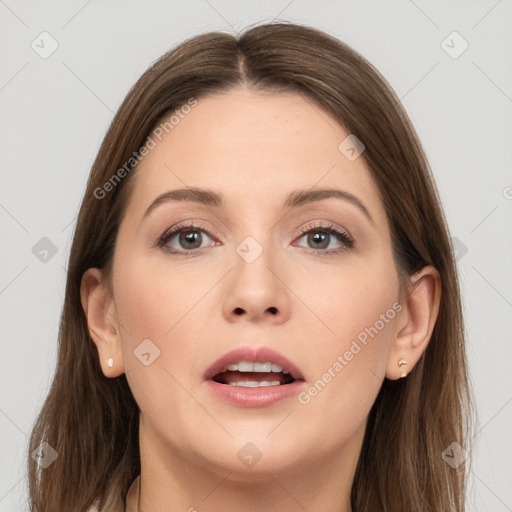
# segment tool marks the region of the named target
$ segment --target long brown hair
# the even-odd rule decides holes
[[[363,156],[379,189],[390,225],[395,261],[402,283],[425,265],[432,265],[439,271],[442,284],[440,310],[428,348],[406,379],[384,381],[370,413],[351,493],[352,512],[443,512],[464,510],[467,463],[453,469],[442,457],[443,451],[454,441],[467,450],[472,406],[469,391],[462,311],[457,272],[445,218],[427,160],[409,119],[397,97],[380,73],[354,50],[328,34],[306,26],[280,22],[251,27],[238,36],[220,32],[207,33],[189,39],[162,56],[137,81],[118,110],[103,141],[91,171],[76,224],[68,268],[64,305],[60,324],[57,367],[49,392],[31,433],[28,456],[29,504],[40,512],[85,511],[96,502],[100,510],[122,509],[129,485],[140,472],[138,408],[124,374],[111,380],[101,372],[97,349],[90,338],[80,298],[81,275],[91,267],[101,268],[109,277],[116,238],[137,165],[132,159],[164,116],[195,98],[245,85],[256,90],[296,92],[337,119],[342,126],[365,143]],[[59,454],[55,461],[43,470],[30,455],[45,441]],[[120,168],[125,168],[122,178],[113,183],[112,178]]]

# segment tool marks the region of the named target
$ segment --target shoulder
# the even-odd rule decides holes
[[[86,512],[104,512],[96,505],[94,505],[90,507]],[[128,512],[126,511],[131,509],[125,509],[124,507],[121,509],[116,509],[116,511],[114,512]]]
[[[115,512],[137,512],[137,501],[139,489],[140,474],[135,479],[132,483],[128,491],[126,498],[125,506],[120,510]],[[99,507],[95,504],[90,507],[86,512],[102,512]]]
[[[126,501],[126,507],[124,512],[137,512],[137,502],[139,491],[140,475],[135,478],[130,487],[127,494]]]

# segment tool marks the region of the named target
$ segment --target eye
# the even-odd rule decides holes
[[[337,253],[342,251],[346,251],[354,247],[354,239],[344,230],[330,223],[318,224],[309,225],[299,230],[304,234],[301,239],[306,237],[307,243],[315,254]],[[332,242],[337,242],[342,246],[337,248],[329,248]]]
[[[172,254],[193,254],[197,251],[206,247],[210,247],[216,244],[213,240],[207,229],[201,225],[190,222],[185,224],[180,224],[169,229],[157,239],[156,245],[166,252]],[[333,253],[345,252],[354,247],[355,242],[348,232],[328,222],[326,223],[314,223],[300,229],[300,232],[305,234],[299,238],[307,238],[307,242],[311,251],[315,254],[325,255]],[[328,248],[334,242],[338,242],[339,248]]]
[[[164,233],[158,240],[157,245],[162,248],[165,252],[172,253],[180,253],[193,252],[202,248],[215,245],[213,241],[209,243],[203,244],[207,239],[211,237],[208,232],[204,227],[191,223],[185,225],[181,224],[174,227]],[[176,246],[172,243],[182,245],[177,250],[173,250]]]

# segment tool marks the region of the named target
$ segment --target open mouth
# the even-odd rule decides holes
[[[250,387],[255,388],[259,387],[278,386],[289,384],[295,381],[287,369],[271,362],[259,362],[241,361],[238,363],[230,364],[225,370],[213,376],[211,380],[217,383],[241,387]]]
[[[232,406],[246,408],[254,408],[269,407],[282,401],[296,396],[306,384],[306,380],[298,366],[284,355],[269,347],[261,346],[246,346],[237,347],[219,358],[204,371],[203,380],[207,389],[217,398]]]

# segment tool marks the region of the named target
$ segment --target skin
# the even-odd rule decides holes
[[[427,267],[411,278],[410,298],[400,297],[386,213],[363,157],[350,162],[337,148],[348,134],[332,117],[295,93],[259,93],[240,87],[228,92],[199,98],[197,106],[145,157],[134,175],[134,187],[118,235],[113,264],[112,292],[99,269],[89,269],[82,279],[82,303],[105,376],[113,378],[125,373],[140,410],[141,484],[141,510],[160,512],[175,510],[224,511],[233,509],[279,511],[350,511],[350,490],[369,412],[384,379],[400,378],[399,358],[405,357],[410,372],[428,344],[439,308],[440,278],[435,268]],[[240,345],[271,346],[293,361],[302,371],[308,389],[347,351],[359,333],[371,326],[398,301],[401,309],[307,405],[292,397],[265,408],[246,409],[223,403],[206,389],[201,377],[206,368],[223,354]],[[351,250],[313,255],[316,244],[298,229],[317,225],[327,221],[349,232],[356,242]],[[187,187],[208,188],[223,194],[227,205],[223,209],[186,202],[164,203],[141,220],[152,200],[164,191]],[[288,192],[322,187],[342,189],[358,197],[370,213],[373,223],[349,201],[331,198],[290,210],[282,209]],[[201,249],[188,249],[176,235],[167,245],[184,254],[167,254],[153,242],[171,226],[189,219],[201,223],[212,237],[202,231]],[[134,355],[134,349],[147,337],[160,349],[160,356],[147,367]],[[263,253],[249,265],[235,249],[249,235],[263,248]],[[248,469],[236,455],[247,442],[254,443],[263,457]],[[344,248],[333,235],[321,251]],[[106,364],[110,356],[114,359],[113,369]]]

